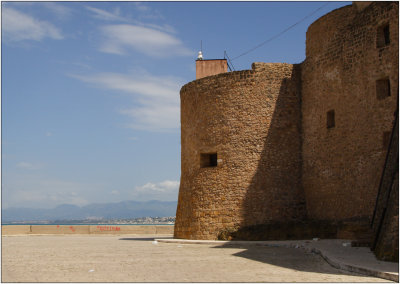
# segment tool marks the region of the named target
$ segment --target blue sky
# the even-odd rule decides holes
[[[276,35],[321,7],[317,12],[279,37],[246,55],[232,61],[235,70],[251,69],[251,62],[276,62],[299,63],[305,59],[305,34],[308,26],[319,17],[334,9],[350,4],[348,2],[251,2],[2,2],[2,208],[15,207],[50,208],[67,203],[81,206],[92,203],[115,202],[126,200],[177,200],[180,175],[180,147],[179,92],[181,86],[195,79],[195,60],[202,41],[204,59],[223,58],[225,49],[231,59]]]

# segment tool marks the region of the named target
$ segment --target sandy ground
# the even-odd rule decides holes
[[[328,264],[319,256],[299,249],[276,247],[213,245],[158,243],[153,242],[154,236],[145,235],[141,236],[111,235],[44,235],[40,236],[2,236],[2,282],[389,282],[383,279],[363,276],[335,269]],[[157,239],[164,236],[157,235]]]

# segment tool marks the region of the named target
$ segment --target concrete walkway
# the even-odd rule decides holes
[[[151,282],[217,283],[222,282],[234,283],[297,282],[342,282],[346,283],[363,282],[389,282],[389,280],[342,270],[331,266],[317,254],[293,247],[280,247],[273,243],[269,246],[239,244],[234,242],[205,244],[155,242],[153,238],[168,239],[173,235],[150,235],[70,234],[68,235],[23,235],[2,237],[2,282],[30,282],[42,283],[67,282],[71,283],[106,282],[116,283]]]
[[[258,246],[281,247],[285,247],[301,249],[321,255],[329,264],[338,269],[381,278],[393,281],[399,282],[399,263],[379,261],[368,247],[351,247],[350,240],[310,240],[288,241],[223,241],[201,240],[167,239],[155,239],[159,242],[190,244],[211,244],[225,246],[252,245]]]

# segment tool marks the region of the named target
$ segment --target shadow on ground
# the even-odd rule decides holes
[[[300,248],[275,247],[258,245],[246,245],[240,244],[228,243],[223,245],[212,247],[218,249],[231,248],[242,249],[244,250],[233,254],[234,256],[241,257],[252,260],[272,265],[299,271],[321,273],[341,275],[361,275],[359,274],[337,269],[328,264],[321,256],[315,253],[308,252]]]
[[[160,238],[158,237],[140,237],[134,238],[136,237],[133,237],[129,238],[122,238],[118,239],[121,240],[127,241],[125,240],[132,241],[154,241],[156,238]],[[163,237],[163,239],[173,239],[173,237]]]

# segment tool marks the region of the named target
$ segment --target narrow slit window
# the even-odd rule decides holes
[[[202,168],[207,167],[216,167],[218,163],[217,160],[217,153],[202,153],[200,156],[200,160],[201,166]]]
[[[328,129],[331,128],[335,127],[335,111],[333,110],[331,110],[327,112],[327,127]]]
[[[383,133],[383,145],[382,143],[383,150],[387,150],[389,146],[390,143],[391,133],[390,131],[387,131]]]
[[[377,48],[385,47],[386,46],[390,44],[390,35],[389,24],[385,24],[379,27],[378,26],[377,35]]]
[[[383,28],[384,41],[385,45],[389,45],[390,43],[390,38],[389,25],[385,25]]]
[[[376,81],[376,95],[378,100],[382,100],[390,96],[391,95],[390,88],[390,82],[389,78],[385,78]]]

